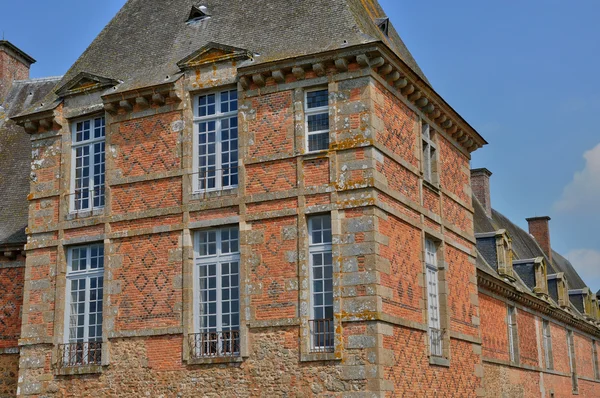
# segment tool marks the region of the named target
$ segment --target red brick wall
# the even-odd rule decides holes
[[[428,357],[423,347],[426,337],[424,332],[394,326],[393,336],[383,336],[383,347],[390,350],[394,353],[390,365],[384,367],[384,379],[389,380],[394,386],[394,392],[386,392],[386,397],[410,396],[419,397],[431,396],[440,397],[475,397],[477,389],[480,388],[481,379],[475,375],[475,364],[479,363],[479,358],[473,351],[473,344],[452,339],[451,349],[452,355],[451,367],[430,366]]]
[[[0,104],[7,95],[14,80],[24,80],[29,78],[29,67],[28,67],[4,51],[0,50]]]
[[[293,155],[294,144],[294,140],[293,136],[294,126],[292,102],[292,91],[285,91],[272,94],[268,94],[253,98],[251,102],[253,109],[257,109],[255,118],[249,121],[248,126],[249,130],[253,135],[252,142],[248,149],[248,155],[252,158],[271,155]]]
[[[176,281],[182,275],[181,260],[174,262],[169,260],[170,254],[180,246],[181,233],[177,232],[139,236],[114,241],[114,253],[121,258],[121,264],[113,272],[113,278],[120,286],[120,292],[110,294],[110,302],[117,312],[115,324],[115,331],[150,329],[176,327],[181,325],[181,312],[182,292],[181,288],[177,286]]]
[[[486,357],[506,361],[510,361],[509,352],[507,323],[506,325],[507,308],[505,303],[501,301],[484,294],[479,294],[479,308],[481,320],[482,349],[484,358]]]
[[[534,366],[539,366],[538,353],[538,341],[536,329],[536,317],[528,312],[522,310],[517,312],[517,321],[519,341],[519,345],[520,363],[525,365]],[[541,322],[540,324],[540,340],[541,338]]]
[[[19,255],[15,260],[10,260],[4,257],[0,257],[0,349],[17,347],[17,341],[20,335],[21,323],[21,311],[23,300],[24,274],[25,268],[23,267],[25,259]]]

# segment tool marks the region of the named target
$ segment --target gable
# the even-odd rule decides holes
[[[177,63],[178,66],[183,70],[207,64],[233,60],[252,59],[252,53],[247,50],[211,42],[202,47]]]
[[[79,94],[85,92],[94,91],[113,86],[119,84],[119,82],[115,80],[99,76],[84,72],[82,72],[59,88],[56,92],[57,96],[64,97]]]

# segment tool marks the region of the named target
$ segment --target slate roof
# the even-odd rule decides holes
[[[571,263],[565,258],[557,252],[553,250],[552,252],[553,260],[554,265],[558,272],[564,272],[565,276],[567,277],[569,289],[581,289],[586,287],[585,282],[581,278]]]
[[[11,89],[0,110],[0,245],[23,245],[26,241],[25,229],[28,221],[28,202],[27,198],[30,189],[29,180],[31,157],[31,143],[29,135],[20,127],[8,118],[20,112],[32,104],[38,102],[48,94],[62,77],[55,78],[35,79],[14,82]]]
[[[339,49],[350,46],[383,41],[416,73],[428,84],[426,78],[391,23],[387,38],[376,24],[375,19],[386,15],[376,0],[319,0],[305,1],[293,0],[161,0],[129,0],[68,71],[58,87],[64,84],[80,73],[84,72],[124,82],[114,92],[126,91],[138,88],[153,86],[175,80],[181,71],[176,63],[211,42],[245,49],[256,55],[252,64],[257,64]],[[207,7],[209,18],[191,23],[186,23],[192,7],[201,5]],[[57,106],[57,97],[53,95],[43,100],[44,105],[29,109],[26,113],[40,112]]]

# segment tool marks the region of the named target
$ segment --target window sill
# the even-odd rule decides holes
[[[322,149],[324,150],[313,151],[304,153],[303,156],[304,160],[311,160],[318,159],[327,158],[329,153],[329,149]]]
[[[245,359],[241,356],[230,356],[226,357],[215,357],[197,358],[189,359],[185,362],[189,365],[202,365],[215,364],[238,363],[242,363]]]
[[[341,353],[335,352],[319,352],[315,353],[302,353],[301,356],[300,361],[303,362],[326,361],[341,361],[342,357]]]
[[[239,187],[230,187],[232,188],[227,188],[220,190],[199,191],[195,191],[191,193],[191,200],[200,200],[207,199],[220,198],[226,196],[237,196]]]
[[[429,364],[431,365],[445,367],[450,367],[450,360],[447,358],[440,357],[434,356],[430,356],[429,359]]]
[[[83,211],[73,211],[69,212],[66,216],[66,220],[69,221],[79,219],[87,218],[104,215],[105,211],[105,208],[97,208],[95,209]]]
[[[89,366],[69,367],[55,369],[54,374],[58,376],[83,375],[92,374],[99,374],[103,372],[103,365],[87,365]]]
[[[428,181],[423,179],[422,182],[423,182],[423,186],[427,188],[437,194],[439,194],[441,189],[439,185],[439,184],[432,183]]]

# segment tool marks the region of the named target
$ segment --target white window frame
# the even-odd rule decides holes
[[[322,274],[320,279],[315,277],[315,266],[313,255],[322,255],[323,259],[327,254],[332,258],[332,226],[330,214],[322,214],[309,217],[307,221],[309,248],[309,297],[310,309],[309,316],[311,322],[325,321],[329,321],[329,318],[315,318],[315,309],[320,306],[324,314],[329,306],[333,314],[333,301],[333,261],[328,265],[324,264],[320,265]],[[315,337],[315,331],[311,329],[310,334],[310,341],[311,351],[316,352],[322,351],[323,352],[333,349],[333,338],[330,345],[326,344],[320,345],[315,343],[315,340],[320,342],[320,338]],[[316,220],[321,220],[322,229],[319,229],[321,238],[321,242],[313,242],[313,233],[315,229],[314,225]],[[325,273],[326,267],[330,267],[331,279],[331,290],[326,290],[325,283],[329,278],[325,278]],[[324,342],[329,341],[329,337],[325,333],[334,333],[324,329],[316,332],[318,334],[323,334]],[[316,281],[322,281],[322,292],[315,292],[314,285]],[[315,301],[315,294],[322,294],[323,303],[318,305]],[[333,327],[334,320],[333,316],[324,328]],[[332,298],[330,306],[326,303],[325,296],[330,294]],[[323,228],[323,220],[329,219],[329,229]],[[326,240],[325,231],[329,231],[330,240]]]
[[[193,321],[194,333],[207,333],[211,332],[220,333],[226,331],[235,331],[239,332],[241,327],[241,312],[240,308],[241,304],[240,271],[241,264],[240,257],[240,238],[238,226],[225,226],[223,227],[199,230],[194,233],[194,268],[193,275],[194,279],[193,292],[194,301],[193,308]],[[216,271],[214,276],[216,280],[215,289],[209,289],[216,291],[216,296],[214,301],[216,309],[215,315],[216,321],[214,329],[208,325],[202,326],[201,321],[204,314],[201,314],[201,294],[202,290],[201,281],[201,274],[200,270],[202,266],[207,266],[215,264]],[[231,296],[226,300],[223,299],[223,292],[232,286],[223,287],[223,281],[222,264],[229,263],[231,268],[231,262],[237,262],[237,300],[232,299]],[[200,255],[200,238],[202,233],[216,233],[216,238],[215,242],[216,248],[215,254]],[[230,305],[228,315],[236,314],[232,311],[231,304],[236,300],[238,304],[237,314],[238,316],[238,321],[237,325],[227,325],[224,331],[223,320],[223,303],[227,301]],[[225,253],[222,250],[222,232],[228,230],[231,238],[231,231],[236,231],[237,235],[237,251]],[[219,353],[222,353],[222,348],[223,342],[219,340]],[[235,273],[230,272],[226,275],[230,277]],[[233,241],[229,238],[229,242]],[[235,355],[239,355],[238,351]],[[239,340],[241,343],[241,336]]]
[[[309,116],[321,114],[327,114],[329,119],[329,99],[327,106],[323,106],[319,107],[311,108],[308,107],[308,97],[309,93],[321,91],[327,91],[328,97],[329,98],[329,91],[328,87],[319,87],[317,88],[312,88],[305,91],[304,96],[305,130],[305,143],[306,153],[316,153],[328,150],[329,148],[316,149],[311,151],[309,145],[310,137],[316,135],[322,135],[327,134],[329,145],[331,142],[331,137],[329,136],[331,128],[331,124],[329,122],[329,128],[326,130],[321,130],[309,132],[309,127],[308,122]]]
[[[77,213],[91,211],[105,207],[106,199],[105,191],[106,177],[106,118],[102,115],[94,117],[76,120],[71,123],[71,170],[69,204],[70,213]],[[77,201],[76,180],[77,158],[76,153],[78,148],[88,147],[90,160],[89,167],[88,186],[80,188],[82,191],[86,189],[92,194],[88,193],[88,206],[77,209],[76,206]],[[100,174],[105,184],[97,186],[94,183],[94,169],[96,165],[94,161],[95,154],[94,147],[99,143],[104,143],[104,147],[102,163],[104,166],[104,171]],[[90,122],[90,137],[88,140],[76,141],[77,137],[77,127],[79,123]],[[95,122],[98,120],[102,120],[101,128],[105,129],[103,137],[94,138]],[[94,206],[94,200],[98,189],[102,189],[102,193],[99,197],[100,205]]]
[[[228,174],[230,183],[227,185],[223,185],[224,172],[222,158],[223,153],[222,148],[223,143],[222,136],[222,121],[226,119],[237,118],[239,110],[239,94],[234,86],[200,93],[194,96],[193,103],[193,162],[192,187],[194,193],[199,193],[210,192],[233,189],[239,186],[239,119],[237,127],[236,151],[229,149],[230,157],[232,152],[237,152],[237,163],[230,169],[235,169],[235,173]],[[214,175],[205,178],[214,178],[215,182],[214,187],[209,188],[205,187],[201,187],[200,180],[203,174],[211,171],[201,171],[199,162],[200,128],[200,124],[204,122],[208,123],[214,121],[215,123],[215,166],[202,166],[206,168],[214,167]],[[215,114],[203,116],[199,116],[199,107],[200,97],[215,95]],[[235,111],[221,112],[221,95],[226,92],[236,92],[237,96],[237,106]],[[236,184],[232,184],[231,180],[234,175],[237,180]]]
[[[545,365],[546,369],[551,370],[554,368],[553,360],[552,343],[551,325],[549,321],[544,319],[542,322],[542,330],[543,342],[545,361]]]
[[[507,318],[508,332],[509,354],[510,362],[517,363],[518,359],[518,338],[517,311],[515,306],[509,305],[507,308]]]
[[[426,274],[427,296],[427,308],[429,343],[430,356],[443,357],[443,333],[441,323],[439,284],[439,269],[437,257],[437,244],[431,239],[425,238],[425,256]]]
[[[90,342],[89,337],[89,323],[90,313],[89,309],[90,303],[90,280],[93,278],[102,278],[103,286],[102,291],[104,291],[104,259],[105,261],[104,245],[100,243],[81,246],[76,246],[68,248],[67,257],[66,292],[65,293],[65,312],[63,340],[65,344],[77,342],[71,341],[70,334],[71,300],[71,281],[75,280],[86,279],[85,296],[84,325],[84,333],[83,342]],[[88,262],[91,257],[91,251],[93,247],[102,248],[102,261],[95,270],[88,267],[84,270],[72,271],[73,251],[77,249],[86,249]],[[100,338],[92,341],[102,341],[103,333],[101,332]],[[103,308],[100,326],[103,324],[103,320],[104,308]],[[103,303],[103,297],[100,297],[98,301]]]
[[[421,125],[422,150],[423,176],[424,180],[432,184],[436,183],[436,172],[433,167],[436,165],[437,147],[432,137],[432,129],[430,125],[424,122]]]

